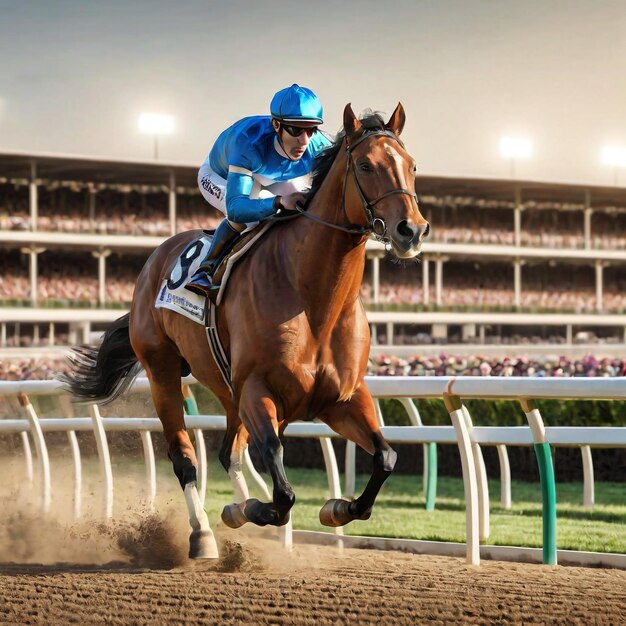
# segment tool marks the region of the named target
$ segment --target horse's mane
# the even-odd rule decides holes
[[[345,136],[345,130],[342,129],[337,135],[334,142],[316,158],[311,188],[310,192],[307,195],[306,206],[310,203],[319,189],[322,185],[334,162]],[[367,110],[360,115],[360,121],[364,130],[364,133],[376,131],[385,130],[385,123],[381,113]]]

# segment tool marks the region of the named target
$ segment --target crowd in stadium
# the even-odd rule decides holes
[[[492,229],[473,227],[464,228],[446,227],[439,227],[433,233],[432,241],[443,243],[454,243],[500,245],[515,245],[514,231],[510,228]],[[522,246],[534,247],[583,249],[585,244],[584,235],[580,233],[547,232],[539,230],[540,231],[532,233],[523,230],[520,235],[520,242]],[[591,238],[591,247],[598,249],[626,249],[626,236],[621,234],[622,231],[600,232],[596,229]]]
[[[554,355],[541,358],[531,358],[524,356],[513,358],[490,357],[477,355],[469,356],[442,355],[429,357],[417,355],[409,358],[400,358],[393,356],[379,356],[371,358],[368,368],[368,375],[391,376],[511,376],[556,377],[613,377],[626,375],[626,360],[618,358],[606,358],[598,359],[590,355],[577,359]],[[31,358],[12,361],[0,361],[0,380],[18,381],[23,380],[40,380],[53,379],[58,373],[67,369],[65,360],[40,358],[36,359]]]
[[[85,233],[116,235],[170,236],[170,227],[166,194],[115,193],[107,191],[97,193],[92,213],[88,208],[89,200],[85,192],[77,193],[62,189],[47,192],[43,189],[40,193],[37,226],[38,230],[49,232]],[[200,228],[214,228],[221,218],[216,212],[210,209],[201,197],[194,195],[178,195],[177,200],[177,227],[179,231]],[[24,194],[3,196],[0,184],[0,230],[30,230],[30,219],[27,198]]]
[[[0,363],[0,380],[9,381],[40,380],[47,380],[54,379],[57,373],[65,368],[64,362],[50,359],[23,359],[11,361],[3,359]]]
[[[466,356],[441,355],[433,357],[414,356],[407,359],[393,356],[378,356],[370,359],[369,373],[373,375],[386,376],[526,376],[541,377],[613,377],[626,375],[626,360],[615,358],[606,358],[598,359],[590,355],[577,359],[572,359],[562,356],[548,356],[541,358],[531,358],[524,356],[516,358],[487,357],[478,355]]]
[[[560,292],[548,290],[536,291],[525,287],[521,295],[521,308],[529,310],[547,310],[581,312],[597,312],[597,302],[595,290],[572,289]],[[492,309],[511,309],[514,304],[514,294],[512,289],[500,288],[465,288],[452,285],[442,289],[442,306],[451,308]],[[379,302],[386,304],[405,304],[418,305],[423,304],[423,292],[420,286],[405,284],[381,283]],[[603,292],[603,310],[609,312],[626,311],[626,292]],[[371,283],[363,283],[362,294],[364,302],[369,303],[373,301],[372,288]],[[436,301],[435,288],[429,287],[429,302],[432,306]]]
[[[165,190],[147,192],[103,190],[96,193],[90,210],[90,195],[88,191],[62,187],[51,189],[39,187],[37,230],[58,232],[166,236],[170,234],[170,224]],[[468,204],[460,199],[423,199],[421,207],[424,215],[434,225],[431,242],[515,245],[512,205],[506,209],[484,208],[479,203]],[[521,233],[521,245],[536,247],[584,248],[583,210],[562,211],[537,208],[534,203],[528,203],[528,210],[522,212]],[[8,184],[0,185],[0,230],[30,230],[28,190],[26,185],[18,187]],[[592,214],[592,247],[606,249],[626,249],[626,212],[606,212],[599,209]],[[177,227],[179,231],[196,228],[214,228],[221,217],[209,208],[201,197],[196,193],[177,194]]]
[[[528,310],[554,310],[578,312],[596,312],[597,305],[594,267],[590,265],[569,266],[544,264],[523,266],[521,283],[521,308]],[[449,261],[443,264],[442,295],[440,304],[444,307],[462,309],[512,309],[514,305],[514,265],[495,262],[480,265],[472,262]],[[420,305],[424,303],[424,294],[422,286],[422,268],[418,265],[408,265],[404,268],[381,262],[379,302],[385,304],[401,304]],[[620,266],[604,268],[602,309],[611,312],[626,310],[626,277]],[[373,302],[374,298],[369,266],[368,265],[361,292],[365,303]],[[428,296],[430,306],[436,304],[436,290],[433,264],[431,264]]]
[[[116,208],[104,215],[98,214],[97,219],[91,219],[83,213],[39,214],[37,222],[37,230],[49,232],[84,233],[116,235],[155,236],[170,236],[170,223],[167,215],[159,211],[150,210],[142,211],[140,215],[133,213],[125,213]],[[515,238],[512,228],[451,227],[439,225],[433,231],[430,241],[440,243],[454,243],[504,245],[515,245]],[[565,248],[580,249],[584,247],[584,237],[582,233],[564,233],[539,230],[533,234],[522,230],[521,237],[521,245],[530,247]],[[196,212],[177,211],[177,231],[207,228],[215,228],[221,219],[218,215],[201,207]],[[626,237],[621,230],[609,230],[602,232],[596,229],[592,236],[592,248],[605,249],[626,249]],[[30,219],[27,213],[9,214],[0,209],[0,230],[15,230],[26,231],[30,230]]]
[[[61,252],[51,249],[38,255],[37,288],[37,299],[41,302],[55,302],[66,306],[76,304],[97,306],[99,293],[98,276],[98,260],[87,251],[81,252]],[[147,257],[147,253],[143,255],[122,255],[112,254],[106,259],[105,294],[107,303],[125,304],[131,301],[136,278]],[[0,263],[4,269],[0,276],[0,302],[16,300],[28,301],[30,297],[29,257],[14,250],[9,252],[0,251]]]
[[[590,266],[580,266],[573,272],[566,266],[546,267],[538,271],[528,268],[523,269],[521,307],[526,310],[593,312],[597,309],[594,269]],[[444,263],[444,272],[441,306],[452,309],[493,310],[510,310],[514,307],[513,274],[512,266],[491,264],[486,272],[474,264]],[[53,302],[70,306],[99,306],[98,261],[88,253],[59,253],[51,250],[38,255],[37,299],[40,303]],[[421,270],[418,265],[403,269],[385,263],[380,279],[379,304],[424,305]],[[131,301],[136,278],[145,260],[145,255],[112,255],[106,261],[105,299],[108,305],[126,305]],[[0,262],[4,270],[0,276],[0,303],[28,302],[30,291],[28,256],[15,252],[0,252]],[[626,280],[618,269],[607,268],[605,272],[602,309],[608,312],[626,311]],[[365,304],[374,303],[374,298],[368,266],[361,292]],[[429,306],[437,303],[432,266],[430,267]]]
[[[485,208],[484,203],[455,203],[454,199],[432,199],[421,201],[420,210],[433,226],[431,241],[443,243],[455,243],[501,245],[515,245],[512,203],[507,209]],[[585,247],[583,207],[579,206],[576,210],[564,210],[540,208],[534,203],[528,203],[521,215],[520,243],[524,246],[535,247],[550,247],[580,249]],[[603,249],[626,249],[626,212],[599,210],[593,212],[591,223],[591,247]]]

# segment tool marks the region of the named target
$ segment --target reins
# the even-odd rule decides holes
[[[361,235],[373,233],[377,240],[385,244],[389,243],[386,225],[383,219],[374,215],[374,207],[381,201],[395,194],[403,194],[412,197],[417,203],[417,195],[404,188],[393,189],[383,194],[373,201],[367,200],[358,179],[352,153],[355,148],[366,139],[377,136],[385,136],[393,139],[401,145],[403,144],[393,132],[386,130],[379,130],[375,131],[367,131],[350,146],[346,136],[346,147],[347,159],[342,194],[342,212],[346,214],[345,204],[346,198],[347,181],[351,169],[354,181],[361,200],[368,223],[364,226],[344,226],[330,222],[308,212],[301,205],[296,205],[297,212],[316,222],[340,231],[355,235]]]

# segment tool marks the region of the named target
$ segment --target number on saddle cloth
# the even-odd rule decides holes
[[[167,282],[167,288],[173,291],[185,283],[189,276],[189,269],[193,262],[201,255],[203,250],[206,245],[206,237],[192,241],[179,257],[171,272]]]

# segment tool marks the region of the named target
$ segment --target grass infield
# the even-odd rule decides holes
[[[426,512],[421,476],[391,475],[379,496],[371,519],[367,521],[355,521],[345,527],[345,534],[460,542],[465,542],[465,507],[462,478],[439,477],[437,488],[436,510],[431,512]],[[626,553],[626,487],[620,483],[596,482],[595,487],[595,505],[591,508],[582,507],[582,483],[557,483],[557,548],[586,551]],[[512,481],[512,508],[508,510],[499,507],[500,485],[499,480],[489,480],[491,533],[486,544],[541,547],[542,535],[541,492],[539,483]],[[287,467],[287,474],[296,494],[296,504],[292,512],[294,528],[305,530],[330,530],[320,524],[318,518],[319,510],[328,497],[327,477],[324,471]],[[210,464],[206,507],[212,524],[218,521],[222,506],[232,500],[232,489],[224,470],[216,464]],[[368,477],[360,474],[357,478],[357,495],[364,488]],[[251,479],[247,479],[253,497],[263,498]],[[168,464],[159,466],[159,474],[172,472]]]

